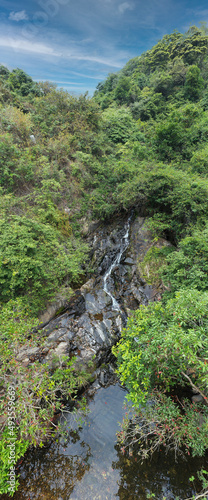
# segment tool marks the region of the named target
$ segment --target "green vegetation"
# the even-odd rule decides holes
[[[176,293],[174,298],[167,300],[165,305],[160,302],[151,303],[148,307],[141,307],[131,318],[119,344],[113,351],[117,353],[121,380],[129,389],[129,397],[137,411],[136,415],[138,439],[141,443],[140,451],[142,458],[146,458],[156,449],[160,449],[161,445],[165,445],[167,450],[174,449],[176,455],[184,451],[189,454],[202,456],[208,447],[208,437],[207,433],[208,417],[207,379],[208,371],[208,338],[207,334],[208,302],[208,293],[187,289]],[[202,403],[191,403],[191,393],[192,388],[201,395]],[[145,422],[141,422],[141,418],[145,418]],[[122,441],[124,437],[121,433]]]
[[[208,309],[208,289],[207,218],[208,214],[207,153],[207,72],[208,38],[207,28],[203,25],[201,29],[193,27],[184,35],[176,32],[163,38],[157,45],[143,55],[128,62],[120,73],[108,77],[106,81],[98,86],[95,97],[104,111],[104,116],[129,109],[135,122],[135,132],[125,142],[121,136],[115,166],[119,179],[113,198],[125,208],[133,206],[150,216],[148,225],[157,240],[158,236],[165,236],[174,246],[160,249],[153,245],[140,267],[149,283],[162,284],[165,291],[160,302],[150,304],[146,307],[142,307],[131,316],[118,344],[113,350],[118,359],[118,375],[129,390],[130,410],[124,421],[118,437],[121,444],[132,453],[132,448],[136,443],[141,459],[149,458],[156,450],[174,450],[176,456],[183,453],[194,456],[204,456],[208,447],[207,433],[208,425]],[[206,470],[200,475],[204,492],[198,498],[207,496]],[[112,127],[109,133],[114,138]]]
[[[9,489],[10,449],[11,439],[15,437],[15,459],[19,459],[31,444],[42,446],[58,426],[53,414],[63,411],[64,403],[68,400],[74,402],[77,392],[88,380],[87,374],[75,368],[74,359],[56,355],[52,361],[46,357],[47,350],[38,325],[38,315],[61,288],[66,290],[78,285],[87,271],[88,247],[83,241],[80,233],[81,219],[90,205],[90,191],[85,193],[85,186],[94,179],[90,172],[91,164],[102,171],[98,160],[105,140],[102,130],[97,139],[99,108],[85,96],[76,99],[48,84],[37,84],[21,70],[9,71],[1,66],[0,71],[0,229],[1,236],[0,257],[0,318],[1,322],[0,373],[1,398],[0,443],[1,456],[0,465],[0,493],[13,492]],[[15,392],[15,412],[14,427],[9,427],[8,414],[12,386]],[[29,356],[28,362],[22,363],[20,352]],[[43,355],[36,357],[37,350]],[[84,164],[88,167],[83,171]]]
[[[27,218],[23,216],[14,216],[8,220],[0,221],[0,228],[2,239],[2,243],[0,255],[1,260],[0,277],[1,290],[0,295],[2,302],[25,294],[35,308],[41,308],[42,299],[49,298],[54,295],[54,290],[63,279],[71,281],[76,280],[78,275],[81,273],[80,266],[80,262],[84,262],[85,256],[85,246],[77,240],[69,239],[69,241],[64,241],[64,237],[59,234],[58,230],[48,223],[44,224]]]
[[[1,366],[2,410],[6,402],[5,393],[12,379],[20,380],[20,395],[17,401],[17,427],[18,457],[32,443],[41,443],[43,433],[53,417],[53,407],[60,408],[59,392],[71,398],[86,377],[76,378],[72,364],[53,369],[36,361],[31,365],[23,367],[16,359],[20,348],[30,343],[31,349],[42,345],[39,333],[35,331],[40,313],[61,287],[79,285],[88,271],[88,248],[82,237],[83,220],[110,219],[111,215],[132,209],[149,217],[149,225],[155,236],[165,236],[174,245],[163,250],[153,249],[148,256],[153,278],[162,281],[166,289],[161,302],[141,309],[132,316],[116,350],[119,374],[130,390],[130,396],[135,405],[134,438],[140,440],[143,457],[149,455],[157,447],[175,448],[176,453],[184,451],[201,456],[207,447],[207,407],[208,387],[207,354],[208,181],[207,141],[208,137],[208,33],[205,25],[191,27],[186,34],[175,32],[162,38],[151,50],[129,61],[119,73],[109,75],[106,81],[99,84],[92,100],[86,95],[76,98],[48,83],[36,83],[19,68],[11,71],[0,65],[0,216],[1,238],[0,256],[1,344]],[[8,432],[5,422],[0,421],[3,480],[0,492],[6,491],[6,447]],[[201,403],[192,404],[191,395],[194,388],[202,397]],[[145,413],[146,423],[142,430],[139,422],[141,411]],[[148,432],[152,442],[145,447]],[[125,431],[128,439],[128,422]]]
[[[54,355],[53,364],[44,358],[45,345],[40,333],[35,330],[37,326],[37,320],[31,316],[31,312],[26,308],[22,299],[8,301],[7,306],[3,306],[0,313],[1,327],[0,341],[1,345],[1,363],[0,370],[1,388],[4,392],[0,402],[1,428],[0,448],[1,452],[0,463],[0,494],[10,492],[8,480],[11,465],[10,445],[15,443],[15,456],[17,460],[22,456],[30,445],[35,445],[43,446],[44,442],[59,428],[53,414],[62,410],[67,399],[74,401],[79,388],[87,383],[87,374],[81,371],[77,372],[73,366],[75,358],[68,360]],[[22,364],[18,355],[29,348],[30,358],[33,358],[33,363]],[[44,361],[40,363],[39,359],[35,360],[35,353],[38,346],[42,352]],[[14,394],[14,403],[11,407],[11,387]],[[14,486],[18,488],[18,480]],[[8,415],[14,416],[9,420]]]

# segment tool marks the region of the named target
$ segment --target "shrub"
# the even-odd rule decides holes
[[[9,445],[15,442],[15,462],[22,456],[30,445],[37,445],[42,446],[47,439],[60,428],[54,419],[54,412],[64,412],[64,400],[74,401],[79,388],[86,384],[89,375],[82,371],[77,372],[73,365],[75,357],[69,361],[66,356],[61,358],[55,356],[53,367],[50,362],[37,360],[25,365],[17,359],[21,348],[31,351],[35,348],[39,347],[40,352],[45,352],[44,341],[35,328],[38,322],[31,314],[30,310],[26,308],[22,300],[10,301],[10,302],[0,309],[1,332],[0,337],[0,356],[1,360],[0,371],[1,398],[0,405],[1,420],[0,425],[0,494],[9,493],[9,471],[11,464],[9,460],[10,451]],[[9,408],[14,409],[11,425],[9,418]],[[13,399],[13,406],[10,406],[11,390]],[[18,480],[16,480],[14,488],[18,489]],[[84,410],[85,403],[80,407]]]
[[[140,453],[143,458],[152,454],[154,450],[164,446],[168,449],[174,449],[176,455],[183,452],[195,455],[202,456],[208,447],[208,436],[207,432],[208,420],[208,293],[188,289],[177,292],[175,298],[168,301],[165,306],[161,303],[151,303],[147,307],[141,306],[128,321],[127,327],[123,332],[121,340],[113,350],[118,359],[118,370],[122,383],[126,385],[129,391],[128,397],[134,408],[133,427],[129,425],[129,418],[125,423],[123,432],[119,437],[126,445],[133,444],[135,440],[140,442]],[[193,391],[201,395],[202,403],[192,403],[191,398]]]
[[[12,297],[14,298],[20,295],[26,295],[30,301],[33,300],[37,307],[41,305],[42,301],[52,296],[59,283],[63,281],[64,278],[70,281],[76,281],[79,277],[84,272],[82,266],[86,258],[87,247],[72,238],[65,240],[64,236],[56,229],[50,225],[31,220],[25,217],[13,216],[8,221],[4,220],[0,220],[1,239],[0,262],[0,276],[1,290],[0,294],[1,300],[6,301]]]
[[[2,112],[0,117],[2,126],[4,130],[12,133],[15,142],[18,142],[22,141],[27,142],[31,133],[32,129],[32,123],[30,114],[24,114],[20,109],[11,106],[7,106]]]
[[[162,274],[163,279],[166,284],[171,283],[171,294],[174,294],[180,288],[190,288],[201,290],[207,290],[208,288],[208,226],[201,230],[195,230],[191,235],[186,237],[180,241],[177,250],[168,255],[166,259],[166,265],[163,267]]]

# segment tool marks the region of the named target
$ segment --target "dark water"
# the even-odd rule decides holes
[[[155,500],[172,500],[177,498],[182,500],[194,494],[189,478],[202,466],[206,467],[205,460],[192,460],[175,463],[173,458],[167,457],[161,452],[150,462],[142,465],[138,462],[136,454],[130,458],[124,455],[116,444],[116,432],[119,428],[118,422],[122,420],[122,416],[125,412],[123,406],[125,391],[116,383],[108,387],[99,389],[93,398],[89,402],[90,413],[86,418],[86,423],[82,428],[78,428],[76,422],[68,420],[69,434],[67,442],[64,443],[60,440],[41,450],[29,452],[20,469],[20,488],[13,498],[17,500],[107,500],[115,499],[128,500],[146,500],[150,492],[155,494]]]

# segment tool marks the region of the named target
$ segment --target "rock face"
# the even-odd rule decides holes
[[[91,231],[86,232],[86,238],[91,247],[91,262],[95,269],[95,273],[68,301],[66,311],[61,315],[49,321],[47,325],[42,328],[42,334],[45,339],[44,346],[45,357],[54,367],[54,354],[60,358],[64,356],[76,356],[78,365],[86,367],[89,361],[95,358],[95,366],[99,365],[110,351],[111,347],[119,338],[122,328],[125,324],[128,315],[141,304],[147,304],[149,300],[157,299],[157,294],[153,288],[145,283],[144,279],[139,275],[138,266],[138,259],[142,259],[152,244],[152,236],[144,228],[145,218],[136,217],[131,224],[128,243],[125,221],[116,221],[103,227],[96,224]],[[115,263],[107,281],[108,287],[108,294],[104,289],[104,277],[111,267]],[[30,358],[31,353],[23,352],[19,354],[22,360]],[[44,319],[51,316],[51,310],[44,315]],[[116,298],[117,308],[113,302],[113,298]],[[38,354],[36,351],[33,355],[37,359]],[[161,245],[166,243],[161,239]],[[119,262],[117,257],[120,253]]]

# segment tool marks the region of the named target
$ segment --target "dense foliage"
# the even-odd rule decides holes
[[[176,455],[184,451],[199,456],[203,455],[208,447],[207,427],[208,423],[208,404],[207,389],[208,367],[208,293],[187,289],[176,293],[174,299],[169,299],[165,305],[160,302],[151,303],[148,307],[141,307],[131,318],[119,344],[115,350],[118,356],[119,372],[122,382],[126,384],[129,389],[129,397],[137,411],[136,419],[137,423],[136,433],[140,433],[139,439],[141,443],[140,454],[145,457],[156,449],[160,449],[161,445],[166,445],[166,450],[174,448]],[[191,397],[193,388],[201,397],[202,403],[193,403]],[[143,426],[141,419],[146,417]]]
[[[192,27],[184,35],[175,31],[158,42],[151,50],[129,61],[123,69],[99,84],[92,100],[86,95],[76,98],[48,83],[36,83],[20,69],[9,70],[0,65],[0,220],[1,236],[0,259],[0,288],[2,337],[1,346],[1,385],[5,391],[11,379],[18,375],[21,385],[17,408],[18,423],[21,417],[22,424],[18,427],[18,457],[25,451],[29,443],[41,442],[43,420],[50,423],[52,416],[51,407],[59,407],[56,397],[61,382],[63,394],[71,395],[77,388],[77,381],[71,365],[52,375],[48,366],[34,363],[34,371],[15,363],[16,352],[30,341],[31,348],[41,344],[41,339],[34,330],[39,312],[61,287],[72,287],[81,281],[88,270],[88,248],[82,237],[83,222],[96,218],[104,220],[111,218],[113,214],[134,208],[139,213],[149,216],[149,225],[156,237],[162,235],[167,237],[174,246],[160,251],[154,247],[146,258],[149,268],[148,279],[162,280],[166,290],[161,302],[141,309],[132,316],[116,351],[122,380],[127,384],[139,416],[143,405],[146,418],[146,426],[138,437],[140,417],[135,416],[136,437],[144,441],[151,426],[151,446],[146,447],[147,454],[162,444],[174,448],[178,453],[183,449],[198,455],[204,454],[207,444],[207,301],[207,282],[208,146],[208,35],[206,26]],[[6,457],[7,428],[4,421],[0,421],[2,436],[1,445],[2,457]],[[191,392],[194,385],[204,402],[191,406]],[[178,387],[186,396],[179,398]],[[31,382],[39,377],[40,385]],[[0,491],[6,491],[4,480]]]
[[[128,448],[130,456],[135,445],[142,459],[149,457],[157,450],[174,450],[176,455],[183,453],[198,456],[204,455],[208,447],[207,435],[208,425],[208,354],[207,303],[208,277],[207,229],[208,206],[207,161],[207,73],[208,39],[207,29],[203,24],[200,29],[192,26],[185,35],[176,32],[166,36],[151,50],[128,62],[121,72],[109,76],[106,81],[98,85],[95,98],[104,111],[103,116],[112,117],[114,126],[116,112],[120,124],[120,113],[130,112],[135,123],[135,131],[128,137],[123,126],[118,129],[118,125],[106,131],[116,145],[119,141],[117,160],[114,167],[120,176],[113,198],[124,207],[135,206],[144,213],[149,215],[149,226],[152,230],[156,240],[161,235],[168,237],[173,246],[160,249],[153,243],[143,262],[138,265],[149,283],[161,284],[165,292],[161,301],[142,307],[132,315],[117,347],[113,350],[118,360],[118,374],[129,390],[130,410],[124,421],[119,439],[124,451]],[[207,494],[207,483],[202,473],[204,492],[198,498],[205,498]]]

